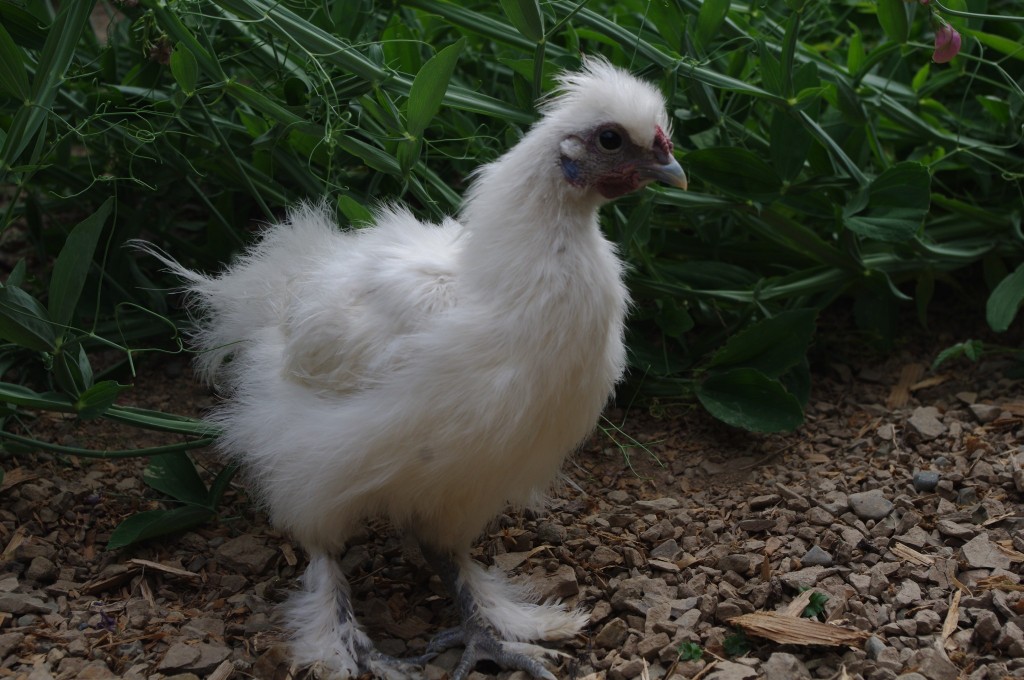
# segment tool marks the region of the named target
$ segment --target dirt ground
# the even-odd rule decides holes
[[[567,654],[553,670],[557,677],[589,680],[799,678],[943,680],[1024,677],[1024,515],[1022,511],[1024,403],[1013,362],[995,357],[974,364],[961,360],[929,371],[936,351],[966,337],[949,332],[906,341],[888,354],[873,354],[853,339],[819,343],[806,425],[791,435],[753,435],[724,427],[690,405],[665,403],[609,413],[600,430],[564,467],[569,482],[558,489],[546,515],[503,515],[478,545],[476,558],[592,613],[586,633],[557,647]],[[112,552],[104,547],[115,525],[134,512],[163,506],[160,494],[142,484],[143,461],[97,461],[24,450],[4,455],[0,507],[0,676],[31,680],[90,678],[302,678],[305,671],[290,667],[274,612],[301,572],[305,559],[299,548],[270,527],[239,485],[229,491],[218,520],[187,533]],[[454,621],[454,612],[437,579],[404,555],[399,539],[382,522],[369,524],[344,557],[358,614],[383,652],[402,656],[421,652],[431,634]],[[194,383],[185,357],[144,363],[126,402],[196,416],[215,398]],[[40,439],[69,446],[120,449],[175,441],[173,437],[44,414],[23,424]],[[424,678],[443,679],[459,657],[454,649],[425,667]],[[473,678],[526,678],[481,664]],[[199,452],[195,459],[215,473],[219,465],[210,452]]]

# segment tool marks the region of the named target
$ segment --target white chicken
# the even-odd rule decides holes
[[[580,71],[561,76],[559,92],[542,105],[543,116],[511,151],[478,171],[458,219],[428,226],[400,207],[382,209],[371,227],[340,232],[323,206],[301,205],[218,276],[207,277],[164,259],[185,282],[198,317],[195,339],[200,372],[225,390],[227,398],[212,417],[224,428],[220,448],[249,471],[256,493],[275,525],[292,534],[310,555],[301,590],[287,604],[296,662],[317,665],[342,679],[368,672],[390,678],[414,674],[412,663],[381,655],[354,619],[347,581],[337,561],[354,529],[368,517],[383,516],[412,538],[453,597],[462,626],[439,634],[428,646],[428,656],[455,645],[466,647],[452,680],[463,680],[481,659],[553,680],[543,661],[551,651],[533,642],[568,638],[579,632],[587,616],[556,603],[540,603],[470,558],[471,543],[504,507],[537,505],[557,477],[563,460],[589,434],[624,368],[623,324],[627,306],[622,264],[597,225],[600,205],[658,180],[685,189],[686,177],[673,155],[664,100],[656,88],[601,60],[588,60]]]

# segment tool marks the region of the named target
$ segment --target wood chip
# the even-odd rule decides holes
[[[229,659],[225,659],[207,678],[207,680],[226,680],[231,676],[235,669],[232,663]]]
[[[152,561],[136,558],[128,559],[128,563],[147,569],[155,570],[170,575],[188,578],[198,578],[199,574],[181,568]]]
[[[902,560],[914,564],[926,566],[932,566],[936,560],[932,557],[919,552],[901,543],[894,543],[890,549],[892,553]]]
[[[776,612],[779,616],[784,616],[800,618],[803,612],[810,603],[812,595],[816,591],[813,589],[808,589],[803,591],[794,599]]]
[[[1020,584],[1013,581],[1006,575],[995,575],[979,579],[976,583],[976,587],[981,590],[1024,591],[1024,584]]]
[[[925,366],[919,363],[912,363],[903,366],[897,383],[892,389],[887,399],[886,404],[887,408],[891,409],[904,407],[909,400],[911,390],[911,386],[918,382],[924,374]]]
[[[141,571],[141,567],[137,566],[136,565],[105,577],[88,582],[81,589],[81,593],[88,595],[95,595],[99,593],[112,590],[126,583]]]
[[[287,564],[293,567],[298,564],[298,559],[291,545],[287,543],[283,543],[279,546],[281,551]]]
[[[948,640],[951,635],[956,631],[958,623],[959,611],[959,605],[962,594],[962,590],[956,590],[953,594],[947,614],[943,624],[941,638],[944,644]]]
[[[932,387],[942,384],[947,381],[952,377],[951,374],[945,373],[921,380],[910,386],[910,391],[915,392],[921,389]]]
[[[780,644],[837,646],[858,646],[872,634],[868,632],[819,622],[807,619],[782,615],[774,612],[757,612],[728,619],[730,624],[741,628],[749,634],[765,638]]]
[[[26,525],[21,525],[16,528],[2,554],[2,560],[5,561],[9,559],[24,541],[27,531]]]
[[[19,467],[9,471],[4,474],[2,484],[0,484],[0,493],[5,492],[19,484],[36,479],[40,475],[29,472],[23,468]]]

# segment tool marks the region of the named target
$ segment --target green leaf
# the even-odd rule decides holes
[[[198,75],[198,63],[196,58],[185,43],[179,41],[173,51],[170,58],[170,68],[173,76],[178,85],[186,95],[191,96],[195,92]]]
[[[792,431],[803,423],[803,413],[797,399],[784,388],[780,381],[771,378],[756,369],[743,367],[723,372],[712,373],[697,387],[696,394],[702,405],[715,417],[730,425],[754,432],[769,432]]]
[[[16,286],[7,286],[0,289],[0,338],[4,339],[26,348],[44,352],[53,352],[56,345],[56,333],[45,308],[33,297]]]
[[[899,43],[906,43],[909,35],[909,24],[905,0],[877,0],[877,11],[880,25],[889,39]]]
[[[933,362],[931,367],[933,371],[942,364],[951,359],[965,356],[974,362],[984,353],[984,344],[978,340],[967,340],[942,350]]]
[[[339,195],[337,202],[338,210],[348,219],[349,223],[357,226],[373,224],[374,220],[374,216],[372,212],[362,204],[350,196],[344,195]]]
[[[0,92],[8,95],[17,100],[24,101],[30,98],[30,86],[28,78],[28,71],[24,54],[16,44],[2,24],[0,24]]]
[[[92,386],[93,378],[93,372],[87,355],[80,342],[76,341],[70,343],[62,344],[57,350],[54,355],[52,371],[55,381],[64,390],[77,398],[86,390]]]
[[[920,228],[930,208],[931,195],[930,191],[931,177],[926,166],[916,162],[903,162],[892,165],[869,185],[866,213],[858,215],[846,215],[845,224],[849,229],[863,236],[882,241],[897,243],[905,242],[914,237]],[[857,211],[861,207],[855,202],[850,205],[849,211]]]
[[[980,43],[1001,53],[1009,57],[1019,60],[1024,60],[1024,43],[1018,40],[1013,40],[999,35],[966,29],[965,33],[977,39]]]
[[[501,0],[500,3],[502,8],[512,25],[525,37],[535,43],[544,39],[544,20],[537,0]]]
[[[773,317],[764,319],[749,326],[729,338],[725,345],[714,354],[709,364],[710,368],[735,367],[746,367],[755,369],[767,376],[774,378],[780,376],[799,363],[805,356],[816,326],[817,311],[812,309],[796,309],[782,312]]]
[[[93,213],[73,228],[59,254],[51,276],[48,305],[50,318],[58,325],[65,326],[71,322],[87,277],[101,232],[112,210],[114,198],[111,196]]]
[[[25,259],[21,258],[11,271],[8,276],[5,284],[9,286],[22,287],[26,274],[27,268]]]
[[[1021,264],[1010,274],[999,283],[989,296],[986,306],[986,318],[989,325],[995,332],[1003,332],[1007,330],[1014,319],[1024,298],[1024,264]]]
[[[208,508],[208,489],[201,479],[190,457],[185,453],[155,456],[144,471],[143,480],[147,485],[180,501]]]
[[[717,34],[726,18],[730,8],[731,0],[705,0],[701,4],[698,16],[695,36],[695,42],[702,48],[706,49],[712,39]]]
[[[783,109],[776,109],[773,114],[770,127],[770,154],[774,167],[782,179],[792,181],[800,174],[806,160],[812,141],[810,134],[799,122],[795,117],[788,114]]]
[[[686,155],[685,162],[692,171],[693,175],[713,184],[728,192],[746,199],[770,199],[777,195],[781,187],[781,181],[773,169],[752,152],[736,147],[712,147],[691,152]]]
[[[853,32],[850,38],[847,53],[846,65],[848,73],[852,76],[856,76],[864,64],[866,55],[862,33],[856,26],[853,26]]]
[[[117,549],[152,538],[186,530],[202,524],[212,517],[214,513],[210,509],[193,505],[186,505],[168,510],[155,510],[138,513],[125,520],[114,529],[107,544],[107,549]]]
[[[0,382],[0,403],[8,403],[30,408],[62,412],[72,412],[73,407],[67,396],[56,392],[38,393],[24,386],[12,383]]]
[[[128,385],[120,385],[116,381],[108,380],[96,383],[80,394],[74,405],[79,417],[85,420],[91,420],[104,414],[115,402],[118,395],[132,388]]]
[[[400,168],[403,175],[407,175],[409,170],[419,157],[422,141],[422,135],[439,111],[461,51],[465,43],[465,38],[441,50],[426,62],[417,74],[410,90],[407,106],[407,119],[406,130],[408,139],[399,152]]]

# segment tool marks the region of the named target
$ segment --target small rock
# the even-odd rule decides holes
[[[905,579],[901,584],[892,603],[898,608],[904,608],[919,605],[922,597],[922,592],[920,586],[914,581],[910,579]],[[916,635],[916,621],[914,624]]]
[[[603,545],[601,545],[594,549],[590,560],[590,564],[593,568],[598,569],[604,568],[622,562],[622,557],[615,550]]]
[[[676,540],[670,539],[665,541],[653,549],[650,554],[651,558],[673,561],[677,558],[682,551],[679,546]]]
[[[801,565],[805,567],[817,566],[830,567],[833,563],[833,556],[817,545],[813,545],[801,559]]]
[[[659,633],[641,640],[638,644],[637,649],[637,653],[648,660],[652,660],[657,657],[660,650],[670,643],[670,639],[666,633]]]
[[[999,418],[1002,410],[1000,407],[989,404],[979,404],[975,403],[968,406],[980,424],[987,424],[992,422]]]
[[[777,652],[772,654],[762,666],[761,670],[763,680],[799,680],[811,678],[811,674],[803,663],[796,656],[786,653]]]
[[[948,520],[940,520],[935,524],[940,534],[962,540],[969,540],[976,535],[977,531],[972,527]]]
[[[934,439],[943,434],[947,431],[947,427],[938,419],[938,409],[934,407],[928,406],[916,408],[908,420],[908,424],[926,440]]]
[[[632,504],[632,507],[635,512],[643,514],[662,514],[679,506],[679,502],[677,499],[668,497],[651,500],[640,500]]]
[[[994,642],[998,637],[1001,632],[1002,628],[998,618],[995,613],[989,610],[980,610],[977,614],[974,629],[974,633],[978,640],[984,642]]]
[[[26,578],[39,583],[50,583],[56,579],[59,571],[56,565],[49,559],[43,556],[38,556],[33,558],[25,573]]]
[[[886,498],[881,490],[877,489],[874,490],[851,494],[849,498],[850,508],[857,517],[863,520],[873,519],[878,520],[887,516],[891,511],[893,507],[893,503]]]
[[[776,494],[768,494],[754,497],[748,500],[748,508],[753,511],[764,509],[779,504],[781,501],[781,497]]]
[[[567,530],[563,525],[553,522],[544,522],[539,525],[537,531],[537,537],[539,542],[553,545],[560,545],[566,540],[567,534]]]
[[[599,648],[608,649],[615,649],[621,646],[625,641],[628,634],[628,625],[620,618],[614,618],[604,625],[594,638],[594,645]]]
[[[198,673],[207,674],[212,671],[221,663],[231,655],[231,649],[223,645],[217,644],[202,643],[195,646],[199,653],[197,657],[194,661],[187,665],[187,669]]]
[[[19,647],[24,639],[25,635],[19,632],[0,634],[0,659],[7,658],[12,652],[14,650]]]
[[[1009,569],[1011,565],[1011,559],[995,545],[989,541],[987,535],[982,534],[975,537],[961,547],[961,553],[964,561],[972,568],[988,568]]]
[[[541,601],[552,600],[560,600],[574,596],[580,592],[575,571],[570,565],[561,564],[554,572],[545,574],[541,579],[532,580],[531,584]]]
[[[17,616],[28,614],[42,614],[51,613],[54,607],[37,598],[27,594],[21,593],[5,593],[0,596],[0,612],[5,612]]]
[[[751,557],[746,554],[730,554],[724,556],[718,561],[717,568],[722,571],[732,571],[738,574],[743,575],[747,574],[751,566]]]
[[[730,661],[719,661],[711,674],[706,676],[707,680],[754,680],[758,675],[755,669],[748,666]]]
[[[200,650],[194,645],[189,645],[183,642],[175,642],[168,649],[156,670],[163,672],[177,670],[191,667],[200,657]]]
[[[801,591],[815,585],[821,579],[834,573],[834,569],[826,570],[826,568],[819,566],[813,566],[779,575],[780,580],[790,588]]]
[[[920,649],[911,656],[907,663],[907,667],[914,670],[930,680],[957,680],[959,676],[959,670],[948,658],[945,653],[930,647],[924,649]]]
[[[886,646],[884,642],[878,636],[870,636],[865,643],[865,649],[868,659],[877,660]]]
[[[264,545],[254,536],[246,534],[227,541],[216,550],[216,556],[228,566],[242,573],[255,574],[260,574],[267,568],[276,555],[276,551]]]
[[[929,492],[934,491],[938,484],[940,476],[937,472],[931,471],[918,471],[913,476],[913,484],[915,489],[920,492]]]

